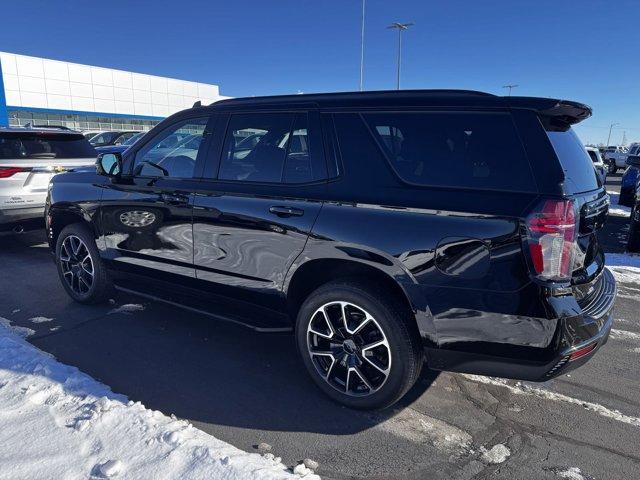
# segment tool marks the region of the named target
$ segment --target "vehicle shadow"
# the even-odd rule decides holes
[[[30,341],[38,347],[54,354],[60,361],[74,366],[110,386],[114,392],[124,394],[152,409],[202,423],[248,429],[272,431],[299,431],[338,435],[349,435],[372,427],[388,418],[417,399],[435,379],[437,374],[426,369],[414,388],[392,409],[373,413],[355,411],[341,406],[328,399],[312,382],[299,359],[292,334],[258,333],[240,326],[226,324],[170,306],[146,302],[145,310],[128,314],[107,314],[81,326],[36,337]],[[64,319],[64,307],[56,316]]]

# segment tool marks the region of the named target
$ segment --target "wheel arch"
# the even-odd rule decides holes
[[[54,249],[59,236],[62,231],[66,226],[77,223],[83,224],[89,228],[92,233],[97,236],[97,230],[92,218],[86,211],[78,207],[72,206],[66,207],[56,206],[52,206],[47,213],[47,234],[50,247]]]
[[[424,341],[435,344],[436,340],[434,323],[425,299],[419,291],[419,286],[404,272],[390,262],[380,266],[375,266],[370,263],[358,259],[344,258],[328,258],[306,258],[301,262],[296,262],[289,271],[284,284],[284,292],[286,299],[289,316],[294,321],[303,302],[314,290],[331,281],[339,279],[362,279],[368,282],[374,282],[390,292],[415,319],[418,332]]]

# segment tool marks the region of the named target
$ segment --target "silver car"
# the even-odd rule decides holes
[[[93,165],[97,155],[95,150],[80,132],[51,128],[34,128],[13,127],[0,129],[0,232],[12,231],[19,232],[25,229],[42,225],[45,200],[50,179],[56,173],[82,166]]]

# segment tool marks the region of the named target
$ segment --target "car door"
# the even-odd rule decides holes
[[[193,191],[198,183],[194,177],[198,176],[204,152],[208,145],[213,119],[207,115],[181,119],[169,125],[147,141],[143,139],[134,151],[129,150],[124,160],[124,171],[129,173],[119,180],[106,184],[101,204],[101,239],[100,246],[103,256],[115,269],[150,276],[156,279],[194,278],[192,225]],[[178,141],[189,136],[190,142]]]
[[[297,111],[299,112],[237,113],[223,116],[219,123],[227,125],[225,136],[217,136],[206,164],[203,182],[194,199],[194,261],[198,280],[207,286],[207,290],[277,310],[282,306],[281,287],[288,269],[303,249],[313,225],[320,211],[326,188],[327,171],[324,156],[317,112]]]

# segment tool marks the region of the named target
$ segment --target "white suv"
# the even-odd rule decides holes
[[[45,201],[49,182],[52,176],[59,172],[82,166],[93,165],[97,155],[95,150],[81,133],[67,130],[52,128],[33,128],[12,127],[0,129],[0,232],[12,231],[19,232],[25,229],[42,225]]]

